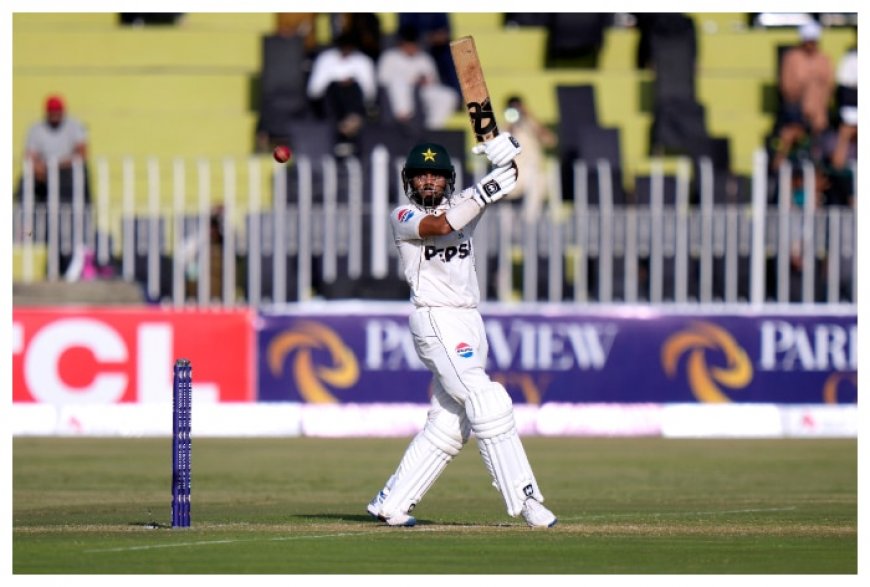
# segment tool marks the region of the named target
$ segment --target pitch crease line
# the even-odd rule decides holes
[[[118,552],[137,551],[177,547],[189,547],[250,542],[273,541],[285,541],[310,539],[333,538],[368,535],[372,534],[377,532],[355,532],[351,533],[344,533],[306,536],[292,536],[257,539],[233,539],[189,542],[175,543],[171,543],[102,549],[96,549],[84,551],[90,553],[97,553]]]
[[[793,511],[797,510],[796,506],[773,508],[756,508],[727,510],[675,512],[640,512],[620,514],[604,514],[587,516],[561,517],[559,518],[564,521],[579,521],[595,519],[601,519],[625,517],[663,517],[711,515],[758,513]]]

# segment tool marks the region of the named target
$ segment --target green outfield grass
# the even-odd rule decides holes
[[[468,574],[857,574],[857,440],[709,440],[528,438],[524,441],[549,507],[560,517],[556,528],[532,529],[506,515],[500,495],[493,489],[472,440],[415,511],[420,523],[414,528],[387,528],[370,519],[363,508],[398,462],[408,439],[192,439],[192,528],[170,530],[171,439],[70,439],[14,438],[13,443],[13,574]]]

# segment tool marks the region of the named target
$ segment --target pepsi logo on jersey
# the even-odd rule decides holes
[[[427,261],[437,256],[444,262],[448,262],[455,257],[462,259],[467,258],[471,251],[471,242],[466,243],[461,243],[457,246],[449,246],[441,248],[431,245],[427,245],[424,250],[424,256]]]
[[[456,352],[460,357],[465,358],[469,358],[473,356],[474,352],[471,346],[464,342],[460,342],[456,347]]]

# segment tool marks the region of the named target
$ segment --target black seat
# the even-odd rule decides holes
[[[333,141],[332,134],[332,128],[327,122],[314,119],[291,120],[287,125],[289,133],[288,143],[293,150],[295,156],[304,155],[318,161],[323,155],[332,155]]]
[[[695,84],[696,78],[697,41],[694,25],[688,16],[677,14],[657,17],[650,33],[650,56],[655,75],[653,87],[654,104],[653,111],[653,123],[650,130],[650,153],[664,155],[686,154],[692,155],[697,145],[707,139],[704,106],[697,101]]]
[[[657,155],[692,155],[697,147],[708,139],[705,118],[705,107],[692,98],[685,98],[673,97],[656,103],[654,107],[653,123],[650,128],[650,144],[649,153]]]
[[[639,206],[649,206],[651,202],[653,179],[650,175],[639,175],[635,177],[634,196],[634,203]],[[670,175],[663,176],[663,205],[668,206],[675,205],[676,201],[677,185],[677,177]]]
[[[599,204],[601,194],[598,170],[598,162],[602,160],[607,161],[610,167],[611,184],[613,191],[613,204],[620,205],[626,203],[626,197],[623,182],[623,172],[621,154],[620,130],[616,128],[589,127],[577,130],[578,140],[578,159],[586,163],[587,167],[588,204]]]
[[[322,201],[323,183],[323,157],[333,155],[333,144],[332,127],[325,121],[314,119],[289,120],[287,127],[289,133],[287,142],[293,151],[293,161],[282,168],[286,172],[288,182],[287,195],[288,201],[295,201],[298,197],[299,170],[298,163],[300,157],[305,157],[310,161],[312,168],[312,179],[313,201]]]
[[[418,142],[422,140],[422,135],[415,129],[386,124],[367,124],[360,133],[360,154],[363,161],[368,162],[373,150],[380,145],[386,147],[391,157],[405,157],[410,149]]]
[[[596,107],[595,92],[594,86],[590,84],[582,85],[560,85],[556,87],[559,118],[558,129],[560,137],[559,148],[560,154],[566,157],[576,157],[577,140],[576,129],[592,126],[599,126]]]
[[[308,99],[306,93],[306,81],[303,66],[305,55],[303,40],[298,37],[286,37],[278,35],[264,36],[262,42],[262,66],[259,85],[260,93],[260,117],[257,130],[267,133],[274,143],[286,141],[290,131],[288,125],[291,120],[307,117],[310,113]]]
[[[531,27],[549,27],[554,16],[554,13],[505,13],[503,20],[504,26]]]
[[[549,63],[565,59],[584,59],[584,65],[596,67],[599,52],[603,43],[604,30],[612,20],[612,15],[605,13],[561,13],[554,13],[549,20],[547,43],[547,59]]]
[[[710,160],[713,176],[713,201],[718,204],[735,203],[747,203],[751,201],[751,186],[747,184],[746,179],[735,175],[731,168],[730,141],[727,137],[705,137],[697,142],[692,149],[692,158],[694,169],[692,190],[695,195],[692,200],[697,202],[700,195],[701,179],[701,163],[706,157]]]
[[[570,201],[574,199],[573,165],[578,156],[580,132],[587,128],[599,128],[597,113],[594,86],[589,84],[580,85],[560,85],[556,87],[559,120],[557,129],[559,137],[558,152],[560,162],[563,191],[563,200]]]

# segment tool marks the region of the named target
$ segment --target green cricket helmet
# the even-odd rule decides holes
[[[432,210],[442,203],[444,197],[450,198],[454,191],[456,175],[450,156],[446,149],[439,144],[426,142],[418,144],[411,149],[407,157],[402,172],[403,187],[406,195],[412,202],[426,210]],[[412,180],[416,175],[431,173],[444,176],[447,180],[446,188],[440,193],[435,192],[427,194],[421,193],[412,185]]]

